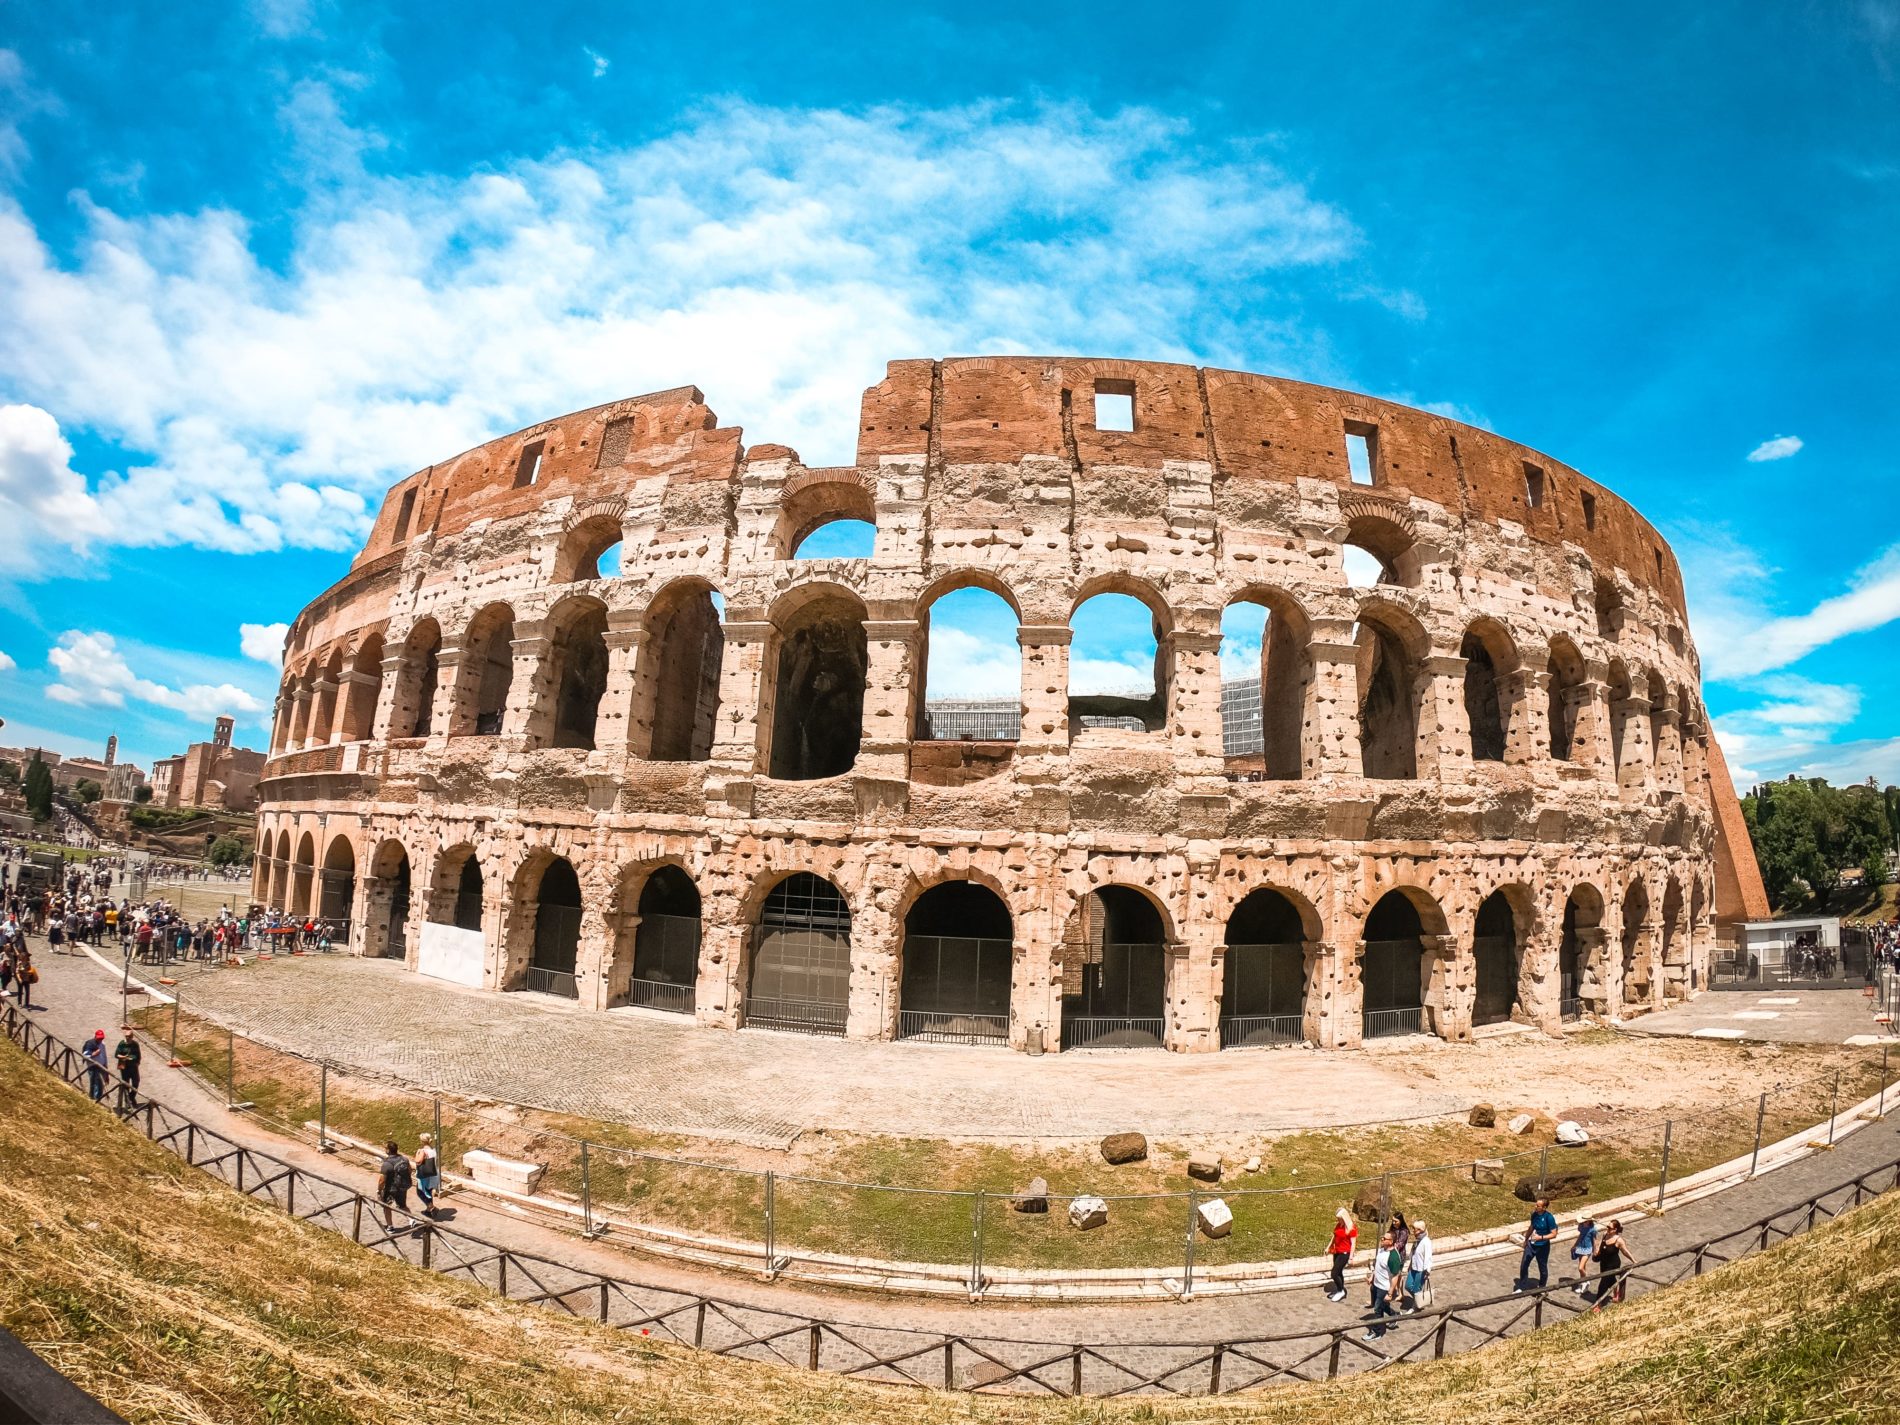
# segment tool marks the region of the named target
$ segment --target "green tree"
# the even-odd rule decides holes
[[[1886,877],[1895,831],[1889,808],[1893,803],[1888,794],[1866,784],[1836,789],[1823,780],[1790,780],[1764,784],[1743,801],[1743,810],[1771,904],[1777,908],[1797,908],[1826,899],[1838,885],[1842,870],[1860,866],[1875,884]]]
[[[9,785],[17,785],[21,778],[21,770],[18,763],[10,759],[0,759],[0,782]]]
[[[84,803],[90,804],[98,802],[103,797],[103,788],[97,781],[90,779],[81,779],[75,784],[74,793],[78,800]]]
[[[134,789],[133,801],[137,804],[149,803],[153,798],[153,789],[148,785],[141,784]]]
[[[210,846],[207,854],[209,862],[213,867],[222,868],[242,864],[247,858],[246,850],[241,841],[234,835],[226,834],[216,838]]]
[[[53,810],[53,782],[50,770],[36,751],[26,771],[24,782],[24,796],[28,811],[37,820],[45,821],[51,818]]]

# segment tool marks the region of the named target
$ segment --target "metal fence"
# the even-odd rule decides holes
[[[527,991],[544,993],[569,998],[578,998],[577,976],[571,972],[556,970],[531,965],[526,968],[523,987]]]
[[[745,1000],[745,1020],[748,1027],[767,1028],[838,1037],[845,1035],[848,1005],[840,1002],[796,999],[753,995]]]
[[[1191,1397],[1239,1393],[1271,1384],[1318,1381],[1468,1351],[1585,1313],[1593,1305],[1562,1285],[1431,1309],[1396,1320],[1380,1339],[1364,1340],[1362,1322],[1238,1340],[1103,1343],[954,1334],[892,1326],[838,1322],[609,1276],[493,1243],[466,1231],[405,1215],[394,1231],[383,1228],[378,1203],[350,1187],[245,1146],[147,1096],[119,1110],[122,1118],[147,1138],[240,1192],[385,1255],[523,1303],[729,1357],[892,1384],[980,1393],[1064,1397],[1133,1395]],[[1651,1258],[1623,1277],[1628,1295],[1644,1295],[1795,1237],[1900,1184],[1900,1159],[1705,1241]],[[86,1075],[78,1054],[7,1004],[3,1024],[8,1037],[49,1070],[77,1087]],[[979,1243],[989,1198],[978,1197],[970,1207]],[[768,1205],[779,1185],[765,1174],[761,1194]],[[981,1256],[972,1261],[972,1285],[981,1287]],[[1192,1292],[1191,1235],[1184,1292]]]
[[[1260,1015],[1223,1017],[1220,1022],[1221,1048],[1254,1047],[1303,1043],[1303,1016],[1299,1014],[1286,1015]]]
[[[978,1046],[989,1045],[1006,1045],[1008,1041],[1008,1015],[931,1010],[904,1010],[899,1013],[898,1038]]]
[[[691,984],[678,984],[635,978],[630,982],[627,1003],[634,1006],[690,1015],[695,1011],[695,987]]]
[[[1064,1015],[1061,1027],[1061,1046],[1064,1050],[1088,1048],[1155,1048],[1164,1045],[1165,1017]]]
[[[1423,1006],[1385,1009],[1366,1009],[1363,1013],[1363,1035],[1367,1039],[1423,1033]]]

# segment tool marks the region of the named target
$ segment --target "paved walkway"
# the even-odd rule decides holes
[[[1871,1002],[1859,986],[1829,990],[1797,989],[1712,990],[1679,1007],[1629,1020],[1621,1027],[1627,1032],[1646,1035],[1817,1044],[1865,1043],[1880,1027],[1873,1021]]]
[[[1152,1136],[1250,1133],[1462,1112],[1469,1104],[1448,1092],[1419,1089],[1395,1052],[1324,1056],[1299,1048],[1184,1056],[1155,1051],[1084,1051],[1033,1058],[998,1048],[862,1042],[760,1030],[733,1033],[704,1028],[681,1016],[631,1009],[594,1013],[546,995],[479,992],[422,977],[392,961],[315,955],[274,959],[243,970],[175,969],[183,1004],[268,1045],[435,1091],[492,1098],[666,1132],[783,1148],[804,1131],[825,1130],[955,1139],[1090,1139],[1137,1125]],[[1438,1041],[1405,1040],[1415,1054]]]
[[[1120,1305],[1037,1305],[965,1302],[935,1298],[868,1301],[860,1296],[677,1266],[578,1238],[465,1192],[454,1197],[457,1226],[493,1242],[594,1271],[640,1281],[662,1289],[704,1293],[745,1304],[813,1315],[871,1332],[896,1327],[969,1335],[1102,1343],[1203,1342],[1335,1327],[1358,1321],[1364,1294],[1363,1268],[1354,1269],[1354,1292],[1346,1303],[1332,1304],[1317,1290]],[[1664,1218],[1635,1221],[1625,1233],[1641,1261],[1716,1236],[1900,1156],[1900,1114],[1843,1137],[1840,1145],[1701,1201],[1674,1208]],[[231,1114],[193,1078],[148,1055],[147,1090],[179,1111],[265,1152],[335,1180],[373,1191],[369,1169],[319,1154],[307,1144],[277,1137],[241,1114]],[[96,1027],[110,1027],[118,1009],[118,981],[87,959],[41,954],[43,1009],[33,1016],[45,1029],[75,1046]],[[1516,1259],[1499,1257],[1444,1266],[1434,1276],[1441,1304],[1486,1297],[1508,1288]],[[1393,1328],[1386,1349],[1409,1346],[1420,1328],[1404,1323]]]

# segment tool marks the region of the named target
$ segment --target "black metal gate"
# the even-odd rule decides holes
[[[1080,994],[1064,998],[1062,1045],[1065,1049],[1087,1047],[1160,1047],[1165,1031],[1165,948],[1159,942],[1131,943],[1106,942],[1090,949],[1081,969]]]
[[[1220,1032],[1222,1048],[1251,1047],[1302,1042],[1305,992],[1304,947],[1298,941],[1289,943],[1228,945],[1225,954]]]
[[[1008,940],[907,934],[904,943],[904,961],[898,1036],[940,1042],[995,1044],[1007,1043],[1012,949]]]
[[[845,1033],[849,997],[851,920],[849,910],[837,889],[818,876],[800,872],[779,883],[768,896],[753,934],[752,967],[746,1004],[746,1023],[751,1026],[839,1036]]]
[[[1423,945],[1417,938],[1365,942],[1361,973],[1363,993],[1363,1032],[1365,1039],[1423,1032],[1422,978]]]

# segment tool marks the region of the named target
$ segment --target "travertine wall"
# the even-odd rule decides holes
[[[1020,1048],[1059,1045],[1064,930],[1092,889],[1133,887],[1161,911],[1166,942],[1166,1044],[1181,1051],[1217,1048],[1227,919],[1250,890],[1273,887],[1295,904],[1305,933],[1305,1034],[1326,1046],[1358,1042],[1364,919],[1383,894],[1401,890],[1420,912],[1426,1023],[1449,1038],[1470,1034],[1477,907],[1500,890],[1511,904],[1520,960],[1517,1018],[1556,1029],[1561,926],[1572,902],[1583,1008],[1611,1014],[1677,997],[1705,978],[1719,900],[1746,893],[1753,863],[1716,872],[1718,811],[1735,797],[1710,750],[1677,564],[1655,531],[1617,496],[1539,453],[1451,420],[1371,398],[1243,373],[1101,359],[972,358],[897,362],[864,399],[856,466],[814,470],[783,446],[743,446],[690,387],[616,403],[528,428],[395,485],[355,568],[293,624],[259,826],[259,899],[314,909],[326,865],[353,913],[352,945],[381,953],[398,862],[410,865],[409,954],[425,918],[446,919],[464,846],[483,869],[489,985],[519,988],[529,959],[538,878],[553,855],[570,860],[582,883],[579,998],[601,1008],[624,994],[631,928],[644,878],[666,863],[688,871],[703,898],[696,1014],[709,1025],[743,1024],[751,927],[771,886],[797,870],[829,878],[852,910],[849,1033],[880,1038],[897,1030],[906,909],[932,884],[972,878],[999,894],[1014,919],[1008,1036]],[[1002,594],[1020,615],[1022,726],[1015,745],[914,743],[931,602],[969,584]],[[861,621],[866,669],[858,753],[848,772],[811,781],[771,777],[780,654],[817,620]],[[1151,607],[1160,636],[1166,720],[1151,733],[1072,729],[1066,696],[1071,612],[1100,591],[1131,593]],[[1221,611],[1236,599],[1269,606],[1267,781],[1222,756],[1219,653]],[[574,628],[605,610],[605,670],[591,748],[550,746]],[[1364,776],[1360,686],[1383,667],[1406,711],[1413,777]],[[1474,760],[1464,654],[1482,646],[1499,707],[1502,761]],[[792,560],[797,539],[834,516],[875,520],[875,553],[862,560]],[[696,760],[651,761],[656,721],[700,729]],[[1095,429],[1097,386],[1134,392],[1134,431]],[[1377,554],[1389,573],[1376,588],[1349,588],[1341,561],[1348,540]],[[723,597],[723,649],[685,634],[708,591]],[[508,700],[482,732],[482,661],[495,660]],[[1373,483],[1352,480],[1346,432],[1369,436]],[[594,551],[623,539],[620,578],[587,578]]]

